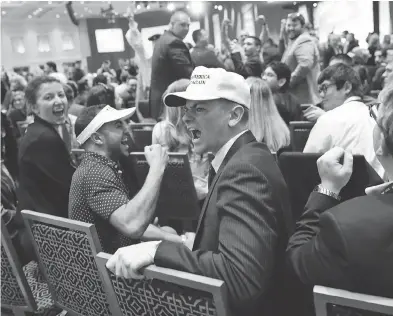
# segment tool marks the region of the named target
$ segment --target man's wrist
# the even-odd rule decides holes
[[[149,243],[153,244],[152,245],[150,249],[149,247],[149,255],[151,258],[151,264],[155,263],[154,262],[155,255],[157,251],[158,247],[161,242],[162,241],[153,241]]]
[[[338,201],[341,201],[341,197],[339,194],[341,190],[331,185],[326,183],[322,183],[322,184],[316,186],[314,190],[316,192],[326,195],[335,199]]]

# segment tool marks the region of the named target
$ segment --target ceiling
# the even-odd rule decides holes
[[[15,21],[28,19],[42,21],[55,19],[68,18],[68,13],[66,9],[66,5],[69,1],[7,1],[1,0],[1,18],[5,21]],[[80,19],[96,17],[102,17],[101,10],[108,9],[110,4],[113,6],[114,11],[119,17],[126,14],[128,8],[132,1],[72,1],[72,7],[75,13],[76,19]],[[188,7],[193,3],[185,1],[136,1],[137,10],[135,14],[147,11],[158,10],[168,10],[168,5],[172,9]],[[261,1],[257,4],[267,6],[289,3],[289,1]]]
[[[5,21],[11,21],[28,19],[35,20],[44,20],[68,17],[68,13],[66,7],[67,1],[1,1],[1,9],[2,13],[1,18]],[[72,7],[75,13],[75,17],[78,19],[97,17],[102,17],[101,9],[108,10],[110,3],[113,7],[114,11],[119,17],[126,14],[126,13],[131,1],[72,1]],[[168,2],[156,2],[138,1],[136,14],[150,10],[167,10],[167,6]],[[185,2],[173,2],[175,8],[185,7]]]

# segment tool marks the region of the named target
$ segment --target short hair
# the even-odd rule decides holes
[[[202,33],[201,30],[202,29],[198,29],[194,31],[193,30],[192,37],[192,38],[195,44],[199,41],[200,38]]]
[[[92,87],[88,94],[86,102],[86,106],[88,107],[101,104],[105,104],[115,108],[115,95],[113,89],[103,84],[99,84],[99,85]]]
[[[353,68],[358,74],[362,83],[365,81],[369,82],[369,73],[366,67],[367,66],[361,65],[355,65]]]
[[[107,83],[108,85],[108,80],[106,76],[102,74],[100,74],[96,76],[93,80],[93,86],[95,86],[101,83],[106,85]]]
[[[22,83],[18,82],[12,87],[12,92],[25,91],[25,87],[26,88]]]
[[[301,26],[305,26],[305,19],[303,15],[299,13],[295,13],[297,12],[288,14],[287,19],[289,19],[294,22],[297,21],[299,21],[301,25]]]
[[[362,85],[361,79],[356,71],[351,67],[342,63],[341,63],[330,66],[323,70],[318,79],[318,84],[320,84],[326,80],[330,81],[336,85],[337,89],[342,89],[346,81],[352,84],[351,96],[363,96]]]
[[[73,102],[75,97],[74,94],[74,92],[70,85],[66,84],[63,84],[63,88],[68,102]]]
[[[247,38],[245,39],[249,38],[253,39],[255,44],[258,46],[262,46],[262,42],[261,41],[258,37],[249,35],[245,37]]]
[[[278,61],[274,61],[267,65],[269,66],[266,67],[269,67],[274,71],[276,75],[278,80],[281,79],[286,79],[286,83],[280,88],[280,90],[285,92],[289,87],[291,76],[291,71],[287,64]]]
[[[78,94],[78,86],[76,82],[71,80],[69,80],[68,82],[67,80],[67,85],[71,87],[73,91],[74,95],[74,99]]]
[[[51,61],[47,62],[46,61],[46,65],[51,68],[56,72],[57,72],[57,67],[56,63],[55,63]]]
[[[385,142],[388,148],[390,154],[393,155],[393,84],[391,83],[386,87],[382,90],[379,96],[379,100],[381,101],[383,108],[383,114],[378,119],[378,124],[385,137]]]
[[[104,104],[98,104],[100,105],[96,105],[84,108],[81,112],[77,119],[75,123],[75,135],[78,137],[82,132],[94,118],[106,105]]]
[[[170,19],[170,23],[174,23],[177,20],[179,16],[184,15],[185,15],[189,17],[189,14],[182,10],[178,10],[176,11],[171,15]]]
[[[349,66],[351,66],[353,63],[352,58],[346,54],[338,54],[336,55],[331,57],[329,61],[329,64],[332,60],[336,60]]]
[[[25,90],[25,98],[27,102],[29,105],[34,107],[36,103],[37,99],[37,93],[41,86],[42,85],[48,83],[60,83],[60,81],[53,77],[49,76],[38,76],[34,78],[28,84]]]

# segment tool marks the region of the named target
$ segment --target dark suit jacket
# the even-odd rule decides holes
[[[283,315],[271,313],[276,293],[274,285],[283,285],[278,279],[278,272],[284,261],[283,254],[292,225],[288,193],[284,179],[273,157],[265,144],[256,142],[251,132],[247,132],[238,138],[226,156],[212,183],[202,209],[196,235],[193,252],[183,245],[164,241],[159,245],[155,257],[155,265],[176,269],[223,280],[229,292],[229,307],[233,315]],[[283,296],[277,300],[282,304]]]
[[[364,196],[352,199],[338,205],[336,200],[313,191],[305,208],[305,212],[298,222],[295,234],[290,239],[287,251],[289,262],[296,274],[305,285],[321,285],[374,295],[393,298],[393,194],[388,194],[377,196]]]
[[[243,63],[241,55],[238,51],[237,53],[230,54],[235,67],[235,72],[241,75],[245,78],[247,78],[251,76],[261,77],[265,67],[264,66],[259,57],[260,56],[255,56],[248,58],[247,59],[246,63]]]
[[[191,53],[191,57],[195,67],[199,66],[203,66],[209,68],[221,68],[225,69],[225,67],[218,59],[214,52],[210,50],[205,47],[195,46],[192,51]]]
[[[177,37],[170,31],[167,31],[158,39],[154,49],[152,59],[151,88],[150,86],[150,117],[151,117],[157,120],[162,111],[162,95],[171,83],[182,78],[190,78],[191,75],[194,68],[189,51],[183,41]]]
[[[65,144],[58,133],[52,126],[52,125],[36,116],[34,123],[28,126],[26,133],[22,139],[19,150],[18,162],[19,166],[19,187],[17,194],[19,202],[18,207],[19,211],[25,209],[68,218],[68,198],[72,177],[75,170],[72,164],[71,159]]]

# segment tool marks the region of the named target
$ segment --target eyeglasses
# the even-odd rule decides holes
[[[377,123],[378,116],[377,112],[378,114],[379,107],[381,103],[374,103],[367,106],[369,107],[369,111],[370,117],[372,117]]]
[[[323,84],[318,87],[318,91],[320,95],[321,94],[324,93],[324,95],[327,91],[328,87],[336,85],[334,84],[336,83],[331,83],[329,84]]]

